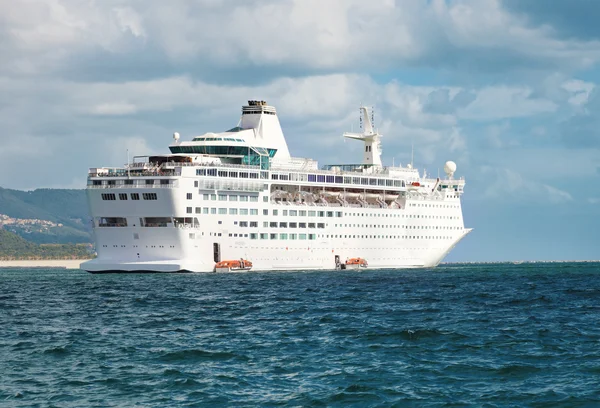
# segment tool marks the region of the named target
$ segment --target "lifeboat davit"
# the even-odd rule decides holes
[[[366,260],[362,258],[351,258],[347,260],[346,260],[345,264],[346,268],[344,269],[354,269],[365,268],[369,265],[368,264]]]
[[[215,264],[214,271],[217,272],[221,272],[244,271],[248,271],[252,269],[252,262],[244,259],[238,260],[227,260],[221,261]]]

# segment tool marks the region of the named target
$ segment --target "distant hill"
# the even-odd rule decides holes
[[[74,244],[62,244],[40,245],[30,242],[11,232],[0,229],[0,259],[4,260],[19,259],[84,259],[92,257],[90,245]]]
[[[51,228],[45,231],[29,231],[16,227],[6,227],[11,231],[32,242],[37,243],[87,243],[92,242],[92,236],[85,190],[65,189],[39,189],[32,191],[24,191],[0,188],[0,214],[4,214],[10,217],[22,219],[35,219],[51,221],[62,224],[62,227]]]

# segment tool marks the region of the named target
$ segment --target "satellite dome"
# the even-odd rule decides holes
[[[457,168],[457,166],[455,162],[451,161],[447,161],[444,166],[444,170],[448,177],[452,177],[455,172]]]
[[[173,138],[176,142],[177,141],[180,139],[180,134],[178,132],[174,132],[173,134]]]

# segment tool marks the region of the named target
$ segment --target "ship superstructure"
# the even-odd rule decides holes
[[[255,270],[335,269],[349,259],[367,259],[369,268],[433,267],[471,230],[464,227],[461,204],[465,180],[453,178],[457,166],[452,162],[445,163],[446,178],[429,178],[411,166],[385,167],[381,161],[381,135],[374,129],[367,107],[361,107],[362,133],[345,133],[344,137],[364,142],[363,163],[318,166],[316,160],[291,157],[275,109],[264,101],[249,101],[237,126],[224,132],[204,134],[182,142],[178,133],[174,133],[169,155],[137,156],[122,168],[90,168],[88,176],[87,194],[95,233],[97,258],[82,264],[82,269],[92,272],[207,272],[215,270],[215,264],[228,259],[250,260]]]

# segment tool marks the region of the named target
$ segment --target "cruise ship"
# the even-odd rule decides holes
[[[224,132],[204,134],[183,142],[175,132],[167,155],[133,156],[122,168],[89,168],[86,190],[95,237],[97,257],[82,264],[81,268],[92,273],[117,272],[211,272],[240,261],[243,270],[335,270],[350,266],[374,268],[419,268],[436,266],[472,230],[464,227],[461,203],[465,182],[463,178],[455,178],[456,164],[450,160],[444,164],[445,177],[429,177],[411,166],[383,166],[381,136],[372,124],[372,109],[360,107],[360,133],[344,133],[344,137],[364,143],[362,163],[319,165],[314,159],[291,157],[275,108],[264,101],[252,100],[243,107],[238,125]]]

